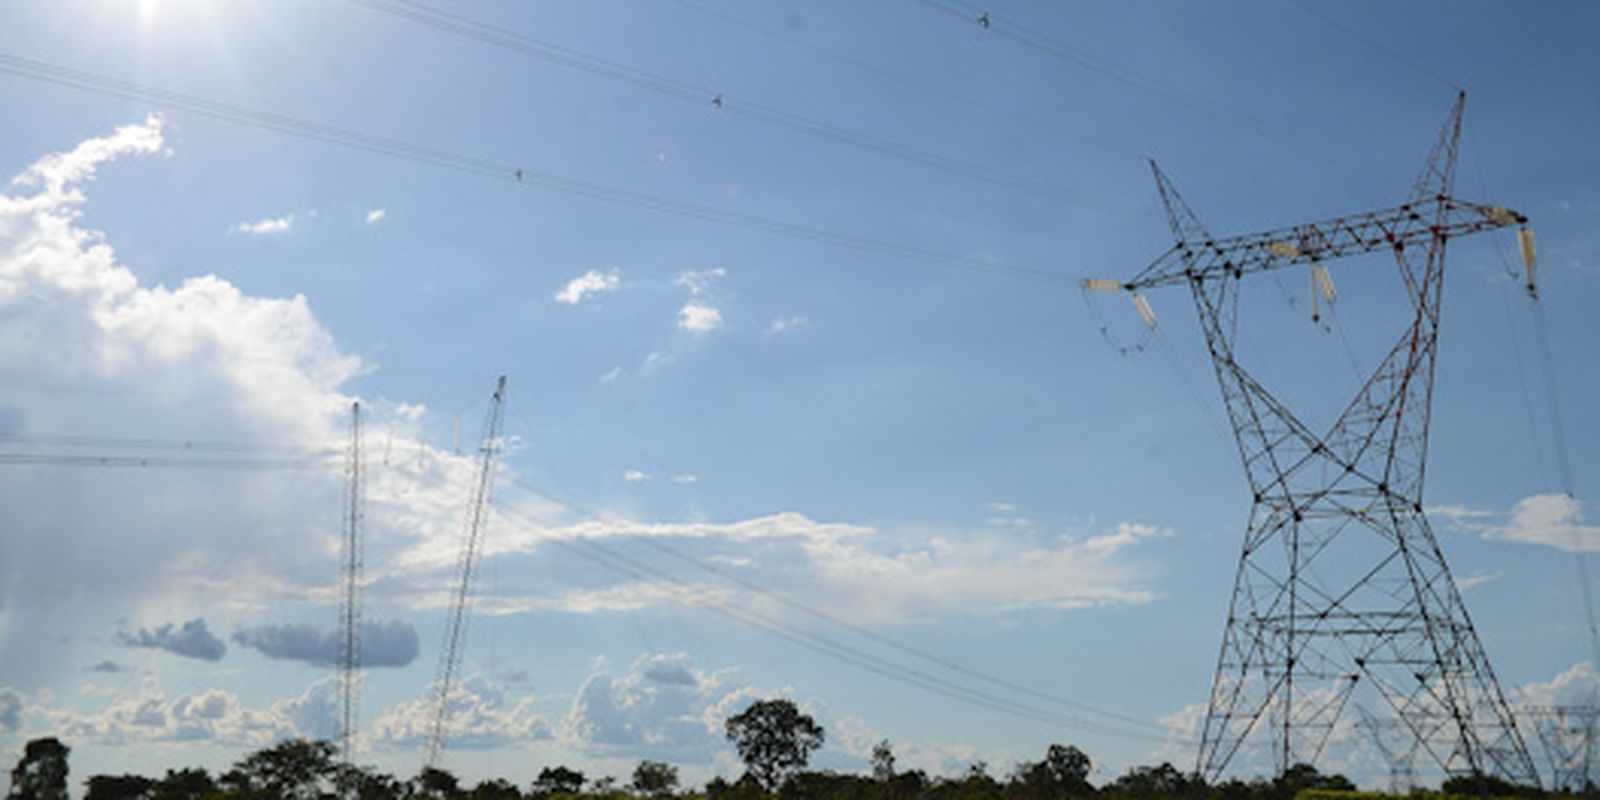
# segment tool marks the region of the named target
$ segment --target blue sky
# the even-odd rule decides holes
[[[1156,157],[1214,233],[1245,232],[1399,203],[1461,86],[1470,92],[1457,195],[1526,212],[1538,237],[1544,306],[1577,501],[1565,500],[1532,306],[1506,275],[1509,233],[1452,243],[1426,499],[1437,531],[1505,690],[1528,703],[1582,697],[1595,681],[1572,550],[1594,548],[1596,316],[1600,293],[1596,9],[1586,4],[1171,2],[1053,4],[477,2],[447,8],[582,62],[582,69],[417,24],[354,2],[70,1],[1,11],[4,200],[0,200],[0,446],[10,453],[167,455],[160,442],[243,442],[252,458],[339,445],[350,400],[367,405],[369,661],[362,687],[362,760],[405,775],[416,771],[477,432],[496,375],[509,374],[508,441],[467,644],[463,701],[472,711],[443,763],[472,780],[500,773],[523,783],[554,762],[624,776],[641,757],[672,759],[692,782],[737,770],[717,722],[754,696],[785,693],[815,712],[830,734],[821,765],[857,770],[872,742],[890,738],[907,764],[946,774],[982,758],[998,773],[1060,741],[1088,751],[1105,781],[1132,764],[1194,761],[1183,727],[1207,694],[1249,500],[1187,297],[1152,295],[1160,331],[1137,356],[1112,346],[1140,338],[1137,315],[1121,298],[1081,299],[1077,278],[1131,276],[1171,243],[1144,157]],[[282,735],[331,735],[335,697],[316,634],[336,623],[340,476],[336,458],[313,470],[5,465],[0,501],[0,748],[13,755],[29,737],[65,732],[77,775],[227,762]],[[1260,376],[1313,419],[1343,403],[1403,324],[1392,264],[1367,258],[1338,264],[1338,330],[1314,327],[1303,269],[1250,285],[1242,349]],[[17,57],[523,169],[478,175],[207,117],[188,104],[89,92],[16,76]],[[545,188],[544,175],[925,252],[899,256]],[[1334,764],[1375,783],[1387,774],[1354,737]],[[1135,720],[1108,719],[972,676],[976,672]],[[817,652],[841,645],[866,654],[876,672]],[[903,669],[937,676],[944,694],[908,685]],[[1021,717],[949,697],[996,696]]]

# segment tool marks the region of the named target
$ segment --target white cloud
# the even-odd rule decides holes
[[[768,325],[766,332],[771,335],[780,334],[809,324],[809,320],[805,317],[801,316],[793,316],[795,317],[774,318]]]
[[[649,474],[636,469],[624,470],[623,477],[624,480],[630,482],[639,482],[649,480]]]
[[[1573,665],[1546,682],[1531,682],[1511,690],[1511,701],[1517,705],[1540,706],[1566,706],[1591,705],[1600,693],[1600,677],[1592,663],[1585,661]]]
[[[385,219],[386,215],[386,209],[382,208],[376,208],[369,211],[365,216],[365,223],[370,225],[377,223]]]
[[[601,374],[598,380],[602,383],[610,383],[616,381],[623,373],[623,368],[619,365]]]
[[[707,270],[682,272],[673,283],[689,290],[690,298],[679,311],[678,327],[683,330],[700,333],[716,330],[723,326],[723,317],[721,311],[709,302],[710,287],[728,273],[722,267]]]
[[[498,749],[529,744],[552,738],[550,725],[534,712],[535,698],[527,697],[513,702],[503,687],[481,676],[472,676],[452,688],[446,704],[447,723],[445,745],[452,749]],[[402,747],[420,747],[430,740],[437,711],[436,686],[430,686],[427,697],[399,704],[379,716],[372,724],[374,744]]]
[[[1572,552],[1600,552],[1600,526],[1584,525],[1581,503],[1574,498],[1560,494],[1544,494],[1523,498],[1514,505],[1505,524],[1487,527],[1483,533],[1485,538],[1544,545]]]
[[[569,281],[564,287],[553,296],[557,302],[574,305],[584,300],[586,296],[602,292],[615,291],[620,287],[620,273],[615,268],[605,273],[595,269],[590,269],[582,275]]]
[[[265,218],[251,222],[240,222],[231,228],[232,232],[254,235],[285,234],[292,230],[295,216],[291,214],[273,218]]]
[[[360,359],[342,352],[302,297],[256,297],[211,274],[170,286],[144,286],[100,233],[80,226],[85,183],[117,156],[165,152],[158,118],[39,160],[0,194],[0,366],[13,390],[0,399],[0,432],[27,434],[91,433],[95,435],[236,443],[317,451],[341,440],[351,400],[341,387],[364,369]],[[40,470],[29,481],[0,483],[0,502],[9,536],[0,537],[0,674],[17,681],[78,672],[82,664],[66,649],[36,646],[63,626],[127,615],[137,619],[237,619],[299,601],[330,607],[337,602],[336,576],[327,568],[338,548],[337,530],[326,525],[328,509],[338,509],[342,480],[335,470],[141,470],[138,476],[87,470]],[[460,515],[459,500],[473,473],[472,461],[424,445],[420,406],[366,402],[370,429],[385,430],[395,463],[369,476],[367,558],[375,602],[413,587],[404,556],[433,547],[452,552]],[[135,642],[162,640],[160,628],[128,635]],[[70,387],[68,393],[27,391],[40,387]]]
[[[707,332],[722,328],[723,320],[720,310],[697,301],[691,301],[680,309],[678,325],[681,329],[694,332]]]
[[[1465,592],[1477,586],[1498,580],[1504,577],[1504,572],[1500,570],[1490,571],[1478,571],[1468,576],[1457,578],[1455,582],[1458,590]]]
[[[305,696],[263,708],[248,708],[232,693],[219,689],[207,689],[169,699],[155,678],[145,678],[135,695],[118,694],[100,711],[85,713],[40,705],[30,710],[68,740],[105,745],[119,745],[146,742],[210,743],[254,747],[297,735],[315,736],[326,731],[300,728],[287,712],[295,710]],[[335,683],[335,679],[325,678],[307,690],[307,695],[329,690],[318,686]]]
[[[680,484],[693,484],[698,483],[699,479],[697,475],[684,473],[686,474],[679,474],[672,477],[672,482]]]

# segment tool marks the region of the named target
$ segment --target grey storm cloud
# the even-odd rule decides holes
[[[237,644],[254,649],[271,658],[300,661],[319,666],[331,666],[340,662],[342,635],[341,630],[306,624],[269,624],[240,629],[232,638]],[[396,620],[385,622],[363,622],[360,633],[360,661],[364,667],[403,667],[413,662],[419,654],[418,638],[415,629],[408,623]]]
[[[180,656],[210,661],[220,660],[226,651],[226,643],[211,633],[202,617],[185,622],[181,627],[175,627],[173,623],[168,623],[155,628],[141,629],[133,633],[122,631],[117,634],[116,641],[125,646],[164,650]]]
[[[106,659],[85,668],[86,672],[96,673],[117,674],[127,672],[129,668],[112,660]]]

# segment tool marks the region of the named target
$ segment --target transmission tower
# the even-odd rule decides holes
[[[450,692],[465,644],[468,604],[486,523],[496,454],[499,448],[506,383],[506,376],[499,376],[485,421],[479,452],[479,464],[464,526],[461,549],[457,565],[454,595],[435,682],[436,702],[434,723],[429,742],[427,766],[436,766],[442,751],[450,709]]]
[[[1592,704],[1576,705],[1523,707],[1524,718],[1531,719],[1552,768],[1552,790],[1574,793],[1592,793],[1596,752],[1597,723],[1600,723],[1600,709]]]
[[[1128,282],[1085,280],[1085,289],[1127,291],[1148,323],[1154,323],[1141,291],[1185,284],[1191,291],[1253,498],[1201,741],[1197,770],[1207,779],[1217,779],[1249,740],[1270,737],[1275,769],[1316,762],[1346,704],[1357,691],[1400,720],[1434,763],[1448,775],[1492,774],[1520,783],[1537,784],[1536,771],[1425,515],[1422,494],[1446,246],[1450,238],[1525,223],[1525,216],[1505,208],[1466,202],[1452,195],[1465,94],[1460,95],[1406,202],[1394,207],[1247,235],[1215,237],[1208,233],[1159,167],[1151,165],[1176,244]],[[1327,432],[1318,435],[1262,385],[1235,358],[1240,283],[1245,276],[1306,264],[1317,284],[1332,295],[1326,263],[1373,251],[1393,253],[1413,314],[1403,334]]]
[[[360,403],[356,401],[351,404],[350,441],[346,459],[347,492],[344,499],[343,576],[343,594],[341,612],[342,636],[340,658],[340,673],[342,696],[340,735],[342,756],[347,763],[353,758],[353,742],[358,724],[358,697],[361,642],[360,637],[361,618],[360,593],[362,565],[362,527],[364,512],[364,495]]]
[[[1375,748],[1379,751],[1388,767],[1390,779],[1389,793],[1395,795],[1408,795],[1416,785],[1415,769],[1418,741],[1398,718],[1375,716],[1363,706],[1355,705],[1358,716],[1357,727],[1368,735]]]

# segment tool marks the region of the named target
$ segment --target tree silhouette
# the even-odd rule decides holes
[[[54,737],[30,740],[25,746],[24,753],[11,773],[11,787],[8,797],[14,800],[66,800],[69,748]]]
[[[733,742],[748,771],[768,791],[773,791],[784,776],[793,770],[802,768],[808,763],[810,753],[824,744],[825,732],[810,716],[802,713],[791,701],[785,699],[757,700],[741,713],[726,720],[725,731],[727,739]]]

